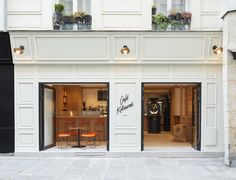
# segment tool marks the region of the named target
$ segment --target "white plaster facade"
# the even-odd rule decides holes
[[[151,8],[153,1],[151,0],[132,0],[128,1],[124,0],[94,0],[91,4],[91,14],[93,18],[92,29],[95,30],[151,30]],[[58,0],[27,0],[21,1],[11,0],[7,0],[7,30],[27,30],[31,29],[42,30],[42,29],[47,30],[53,29],[52,22],[53,6],[55,2],[58,2]],[[222,20],[220,19],[221,11],[221,0],[186,0],[186,10],[190,11],[193,15],[192,17],[191,30],[222,30]]]
[[[228,101],[236,97],[232,95],[234,71],[234,66],[231,54],[227,52],[229,39],[235,44],[233,30],[235,26],[232,22],[232,16],[226,19],[223,27],[221,17],[224,12],[235,9],[235,0],[187,0],[187,10],[193,13],[191,29],[201,32],[142,32],[142,30],[151,30],[151,0],[132,0],[128,2],[123,0],[93,0],[92,4],[93,30],[134,30],[129,32],[65,32],[41,31],[52,29],[53,4],[59,1],[49,0],[27,0],[23,1],[7,0],[6,16],[8,30],[37,30],[39,31],[10,32],[12,47],[25,46],[24,54],[14,57],[15,70],[16,116],[16,152],[38,152],[38,82],[110,82],[110,138],[110,151],[140,151],[141,145],[141,116],[138,115],[141,109],[141,82],[202,82],[202,123],[201,152],[226,152],[226,164],[234,152],[234,116],[230,116]],[[118,121],[113,111],[118,97],[125,87],[125,91],[132,93],[135,104],[134,108],[127,117],[131,117],[126,121]],[[224,28],[224,68],[222,59],[212,53],[212,45],[222,46],[222,32],[203,32],[207,31],[220,31]],[[125,44],[131,48],[131,53],[127,56],[120,54],[120,48]],[[0,29],[4,29],[4,18],[0,16]],[[222,95],[224,87],[224,117]],[[222,73],[224,69],[224,82],[222,87]],[[223,126],[223,116],[225,121],[225,137]],[[64,44],[68,45],[68,49],[64,51]],[[233,145],[233,150],[229,149],[229,144]],[[228,73],[229,69],[231,73],[229,78]],[[236,113],[232,108],[232,114]],[[226,141],[224,146],[224,136]]]
[[[202,83],[201,144],[201,152],[223,152],[224,146],[223,136],[224,132],[223,125],[222,98],[220,98],[222,93],[222,58],[213,54],[211,47],[216,44],[220,47],[222,40],[222,36],[221,32],[184,32],[180,33],[176,32],[171,33],[167,32],[160,33],[154,32],[72,32],[16,32],[10,32],[12,47],[16,47],[23,44],[26,48],[24,54],[14,57],[15,71],[15,115],[15,139],[15,152],[39,152],[39,97],[39,82],[108,82],[110,85],[110,104],[109,108],[110,116],[109,120],[110,124],[110,152],[141,152],[141,82],[198,82]],[[134,102],[134,106],[124,116],[116,114],[116,108],[119,104],[120,96],[124,94],[130,94],[130,99]],[[131,53],[127,56],[120,54],[120,49],[124,43],[130,47]],[[91,42],[89,43],[82,43],[82,46],[76,42]],[[180,48],[177,47],[181,44]]]

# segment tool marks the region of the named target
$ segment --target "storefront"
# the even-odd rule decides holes
[[[23,54],[18,55],[14,54],[15,74],[15,150],[16,154],[23,152],[38,152],[44,148],[39,146],[43,138],[41,121],[42,113],[42,102],[46,99],[42,98],[40,89],[42,85],[57,89],[59,84],[63,85],[61,98],[67,95],[68,85],[77,85],[81,87],[85,84],[93,85],[97,90],[104,88],[108,92],[106,104],[107,117],[105,125],[107,146],[103,151],[118,152],[134,152],[149,151],[145,146],[145,118],[147,98],[153,98],[151,94],[155,94],[155,98],[159,98],[159,107],[161,98],[165,99],[169,95],[175,98],[170,101],[170,121],[168,126],[163,115],[162,123],[160,123],[160,131],[171,131],[168,136],[173,133],[174,126],[180,124],[191,124],[190,134],[191,138],[186,143],[191,142],[187,147],[193,147],[202,152],[223,152],[224,146],[223,139],[224,135],[223,122],[222,91],[222,58],[212,52],[213,45],[221,46],[222,36],[221,32],[148,32],[143,31],[125,32],[58,32],[46,31],[42,32],[26,31],[11,31],[11,38],[12,48],[24,46]],[[55,104],[59,106],[66,105],[66,100]],[[49,97],[53,99],[52,91],[48,92]],[[68,107],[67,114],[75,109]],[[80,100],[83,106],[84,95]],[[201,89],[197,92],[194,93],[194,89]],[[81,119],[80,115],[72,115]],[[193,119],[197,119],[197,123],[193,123]],[[101,88],[100,84],[108,86]],[[51,141],[48,145],[56,144]],[[193,108],[194,100],[195,96],[195,105]],[[81,105],[77,107],[84,109]],[[150,151],[159,150],[155,148]],[[171,105],[175,101],[176,105]]]
[[[0,112],[1,116],[0,121],[0,153],[13,153],[14,151],[14,66],[12,60],[11,48],[10,41],[9,33],[5,32],[0,32],[0,81],[1,85],[0,90]]]

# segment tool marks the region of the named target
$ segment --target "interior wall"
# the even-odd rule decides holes
[[[81,114],[83,108],[83,104],[82,88],[78,86],[55,86],[56,88],[56,96],[57,106],[56,110],[57,112],[57,116],[68,116],[70,115],[70,111],[73,111],[73,113],[75,116]],[[68,98],[68,109],[67,111],[63,111],[63,100],[64,88],[67,92]]]
[[[97,93],[100,88],[83,88],[83,101],[86,102],[86,108],[90,107],[88,106],[94,107],[101,106],[105,106],[107,105],[107,101],[98,101]]]

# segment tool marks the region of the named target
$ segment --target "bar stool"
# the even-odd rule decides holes
[[[86,139],[87,143],[87,145],[90,145],[88,146],[96,148],[96,133],[94,132],[86,132],[88,133],[83,133],[80,135],[81,137]]]
[[[58,138],[58,146],[59,148],[63,148],[64,146],[63,145],[63,141],[66,140],[67,144],[66,142],[66,147],[68,147],[69,143],[69,139],[70,135],[68,133],[64,132],[59,132],[57,136]],[[61,143],[61,147],[60,145]]]
[[[105,121],[102,119],[97,119],[95,122],[95,129],[97,136],[97,140],[99,141],[99,145],[101,145],[102,140],[104,140],[105,136]]]

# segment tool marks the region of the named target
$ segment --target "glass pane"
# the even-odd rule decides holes
[[[167,14],[167,0],[154,0],[154,6],[155,4],[157,9],[156,13],[160,13]]]
[[[91,14],[91,0],[78,0],[78,11],[81,12],[86,12],[87,14]]]
[[[185,9],[185,0],[172,0],[172,9],[174,9],[180,11],[184,11]]]
[[[73,0],[59,0],[59,4],[60,3],[64,5],[64,12],[63,10],[64,15],[72,15],[73,13]]]

